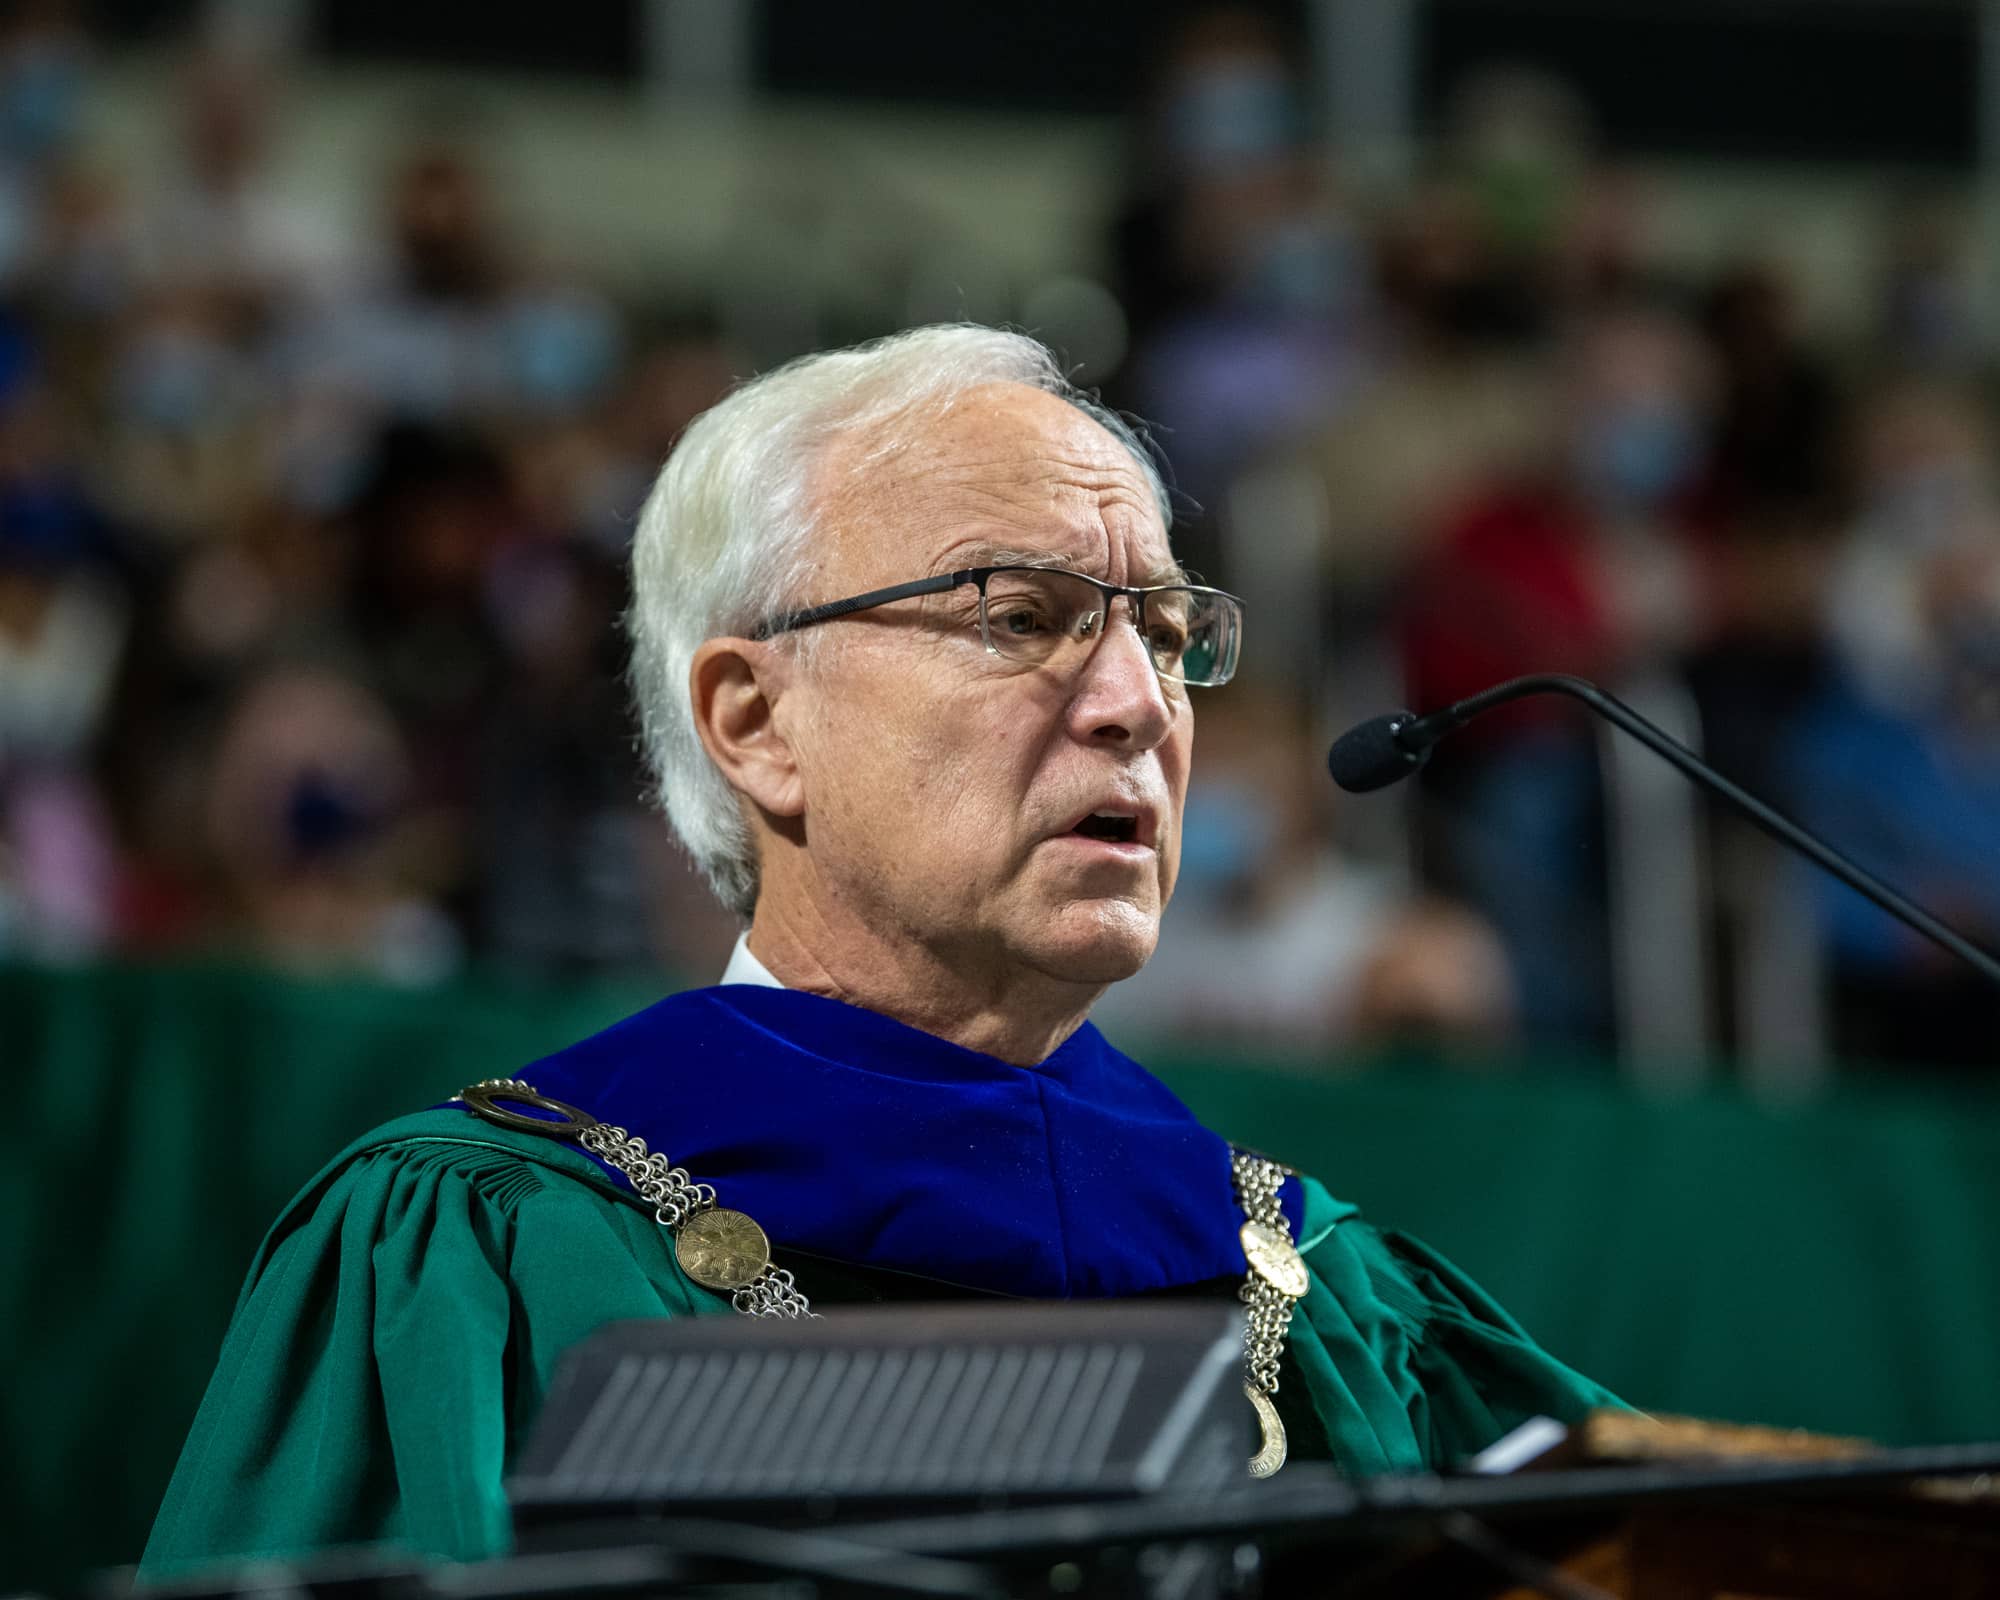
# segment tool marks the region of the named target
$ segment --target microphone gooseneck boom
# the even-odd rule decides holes
[[[1654,724],[1586,679],[1562,674],[1538,674],[1511,679],[1423,717],[1404,711],[1369,719],[1336,739],[1328,755],[1329,772],[1340,788],[1357,793],[1385,787],[1421,769],[1435,744],[1485,711],[1520,698],[1542,694],[1561,694],[1580,701],[1658,754],[1692,780],[1731,803],[1763,831],[1797,851],[1918,932],[1965,961],[1993,983],[2000,984],[2000,961],[1831,847],[1713,769]]]

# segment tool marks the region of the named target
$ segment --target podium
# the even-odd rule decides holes
[[[1866,1600],[1876,1596],[2000,1594],[2000,1444],[1884,1452],[1860,1440],[1623,1412],[1598,1412],[1571,1429],[1543,1420],[1485,1453],[1469,1475],[1349,1479],[1324,1464],[1297,1462],[1267,1483],[1248,1483],[1240,1467],[1253,1441],[1232,1377],[1241,1326],[1234,1307],[1164,1303],[853,1312],[813,1328],[633,1324],[604,1331],[567,1367],[513,1485],[524,1548],[625,1536],[695,1514],[704,1552],[726,1551],[732,1524],[771,1546],[804,1531],[857,1578],[874,1550],[917,1562],[949,1592],[945,1571],[1001,1594],[1070,1592],[1368,1596],[1614,1595],[1646,1600]],[[695,1396],[725,1383],[758,1439],[713,1429]],[[1005,1406],[982,1402],[973,1374],[1011,1371]],[[1177,1565],[1182,1588],[1143,1570],[1147,1552],[1160,1572]],[[1122,1387],[1109,1381],[1114,1350],[1130,1370]],[[1064,1368],[1106,1381],[1055,1381]]]
[[[519,1548],[509,1559],[444,1567],[364,1551],[224,1573],[151,1591],[157,1595],[502,1600],[590,1594],[753,1600],[896,1594],[1000,1599],[1084,1594],[1150,1600],[1255,1600],[1259,1597],[1619,1600],[1967,1600],[2000,1593],[2000,1443],[1881,1451],[1863,1441],[1626,1413],[1597,1413],[1566,1429],[1543,1418],[1487,1452],[1466,1473],[1349,1478],[1327,1463],[1298,1461],[1261,1483],[1247,1476],[1255,1424],[1240,1392],[1241,1313],[1231,1304],[1148,1301],[1046,1306],[900,1306],[796,1324],[713,1318],[613,1325],[567,1356],[510,1484]]]
[[[1560,1564],[1566,1574],[1628,1600],[1707,1600],[1720,1595],[1759,1600],[1870,1600],[1879,1596],[1967,1597],[2000,1594],[2000,1472],[1977,1471],[1961,1476],[1891,1478],[1860,1494],[1827,1497],[1723,1493],[1629,1510],[1611,1534],[1592,1541]],[[1733,1464],[1864,1465],[1878,1454],[1866,1441],[1678,1418],[1651,1419],[1628,1413],[1596,1413],[1538,1460],[1575,1468],[1655,1466],[1689,1472]],[[1507,1600],[1520,1600],[1536,1591],[1519,1587],[1506,1591]]]

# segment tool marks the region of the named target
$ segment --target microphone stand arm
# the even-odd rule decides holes
[[[1582,678],[1565,674],[1534,674],[1509,680],[1430,714],[1399,723],[1392,736],[1402,748],[1418,759],[1437,741],[1488,709],[1514,700],[1541,694],[1561,694],[1585,703],[1695,781],[1735,806],[1763,831],[1795,849],[1884,910],[1959,957],[1995,984],[2000,984],[2000,961],[1928,912],[1700,760],[1684,746],[1621,701]]]

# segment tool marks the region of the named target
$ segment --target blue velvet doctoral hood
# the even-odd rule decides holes
[[[1227,1143],[1200,1124],[1166,1087],[1086,1024],[1039,1066],[1017,1067],[837,1000],[776,988],[734,985],[682,992],[518,1073],[535,1090],[624,1127],[719,1191],[720,1203],[755,1217],[777,1247],[1036,1299],[1127,1295],[1245,1273]],[[1288,1180],[1281,1199],[1297,1227],[1299,1190]]]

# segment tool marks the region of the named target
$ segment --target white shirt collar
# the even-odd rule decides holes
[[[749,949],[746,933],[739,936],[720,981],[722,985],[742,984],[780,988],[785,987]]]

